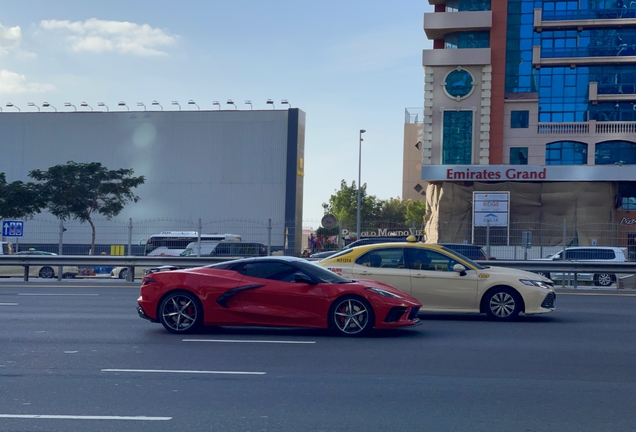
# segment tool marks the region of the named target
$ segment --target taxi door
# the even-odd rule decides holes
[[[480,310],[477,302],[478,280],[477,273],[473,270],[468,269],[463,276],[453,270],[454,264],[462,264],[451,256],[429,249],[412,247],[406,249],[406,264],[409,269],[412,292],[410,294],[423,304],[421,310],[442,311],[453,311],[474,312]]]
[[[409,294],[411,293],[411,285],[409,269],[405,267],[404,256],[404,247],[394,247],[375,248],[362,255],[356,259],[352,267],[352,279],[370,279],[388,284],[400,290]]]

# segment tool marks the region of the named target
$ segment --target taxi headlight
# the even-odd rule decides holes
[[[399,299],[402,298],[402,297],[394,293],[379,288],[371,287],[366,288],[366,289],[375,293],[386,297]]]
[[[545,282],[537,280],[534,280],[520,279],[520,282],[526,285],[530,286],[534,286],[546,289],[551,289]]]

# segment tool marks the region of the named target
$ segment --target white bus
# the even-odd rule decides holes
[[[150,256],[179,256],[187,247],[189,243],[198,242],[199,234],[195,231],[164,231],[159,234],[153,235],[147,240],[145,248],[145,255]],[[214,241],[218,242],[223,241],[242,241],[241,236],[236,234],[200,234],[201,241]]]

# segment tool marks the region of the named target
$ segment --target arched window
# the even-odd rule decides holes
[[[615,140],[613,141],[606,141],[601,143],[597,143],[595,149],[595,165],[618,164],[623,164],[627,165],[636,164],[636,143],[619,140]]]
[[[559,141],[561,142],[550,143],[546,145],[546,165],[587,165],[587,144],[573,141]]]

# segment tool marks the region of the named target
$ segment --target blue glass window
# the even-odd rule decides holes
[[[618,164],[636,164],[636,143],[627,141],[616,140],[614,141],[608,141],[596,144],[595,153],[595,165]]]
[[[529,128],[529,111],[511,111],[511,123],[510,128]]]
[[[444,111],[443,116],[443,147],[442,164],[460,165],[472,163],[472,148],[473,126],[473,111]]]
[[[528,147],[510,147],[510,165],[528,165]]]
[[[490,31],[474,31],[472,32],[456,32],[445,35],[445,45],[446,49],[484,48],[488,48],[490,40]]]
[[[587,144],[573,141],[562,141],[560,142],[550,143],[546,145],[546,165],[587,165]]]
[[[484,11],[491,10],[491,0],[446,0],[446,12],[469,11]]]

